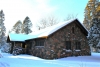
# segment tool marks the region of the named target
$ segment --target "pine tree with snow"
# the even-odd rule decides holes
[[[89,31],[88,40],[90,41],[88,41],[90,46],[96,48],[97,49],[99,44],[100,38],[100,10],[98,10],[98,11],[95,15],[94,14],[95,18],[94,17],[92,21],[93,23]]]
[[[15,25],[13,27],[12,31],[13,31],[18,34],[22,32],[22,23],[19,19],[19,21],[17,21]]]
[[[6,42],[5,34],[6,30],[6,29],[3,22],[5,20],[3,10],[1,10],[0,13],[0,49],[2,45],[3,46]]]
[[[28,16],[24,19],[23,24],[23,28],[22,33],[28,34],[32,32],[31,27],[32,29],[32,23],[29,17]]]
[[[7,37],[5,36],[6,30],[6,29],[3,22],[4,22],[5,19],[4,16],[3,10],[1,10],[0,13],[0,50],[3,52],[9,52],[10,48],[10,44],[8,43],[6,43],[6,41]]]

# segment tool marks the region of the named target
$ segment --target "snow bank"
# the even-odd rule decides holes
[[[4,53],[1,54],[5,57],[1,58],[0,59],[0,67],[100,67],[100,53],[92,53],[92,55],[90,56],[85,56],[71,57],[67,57],[59,59],[51,60],[47,60],[39,58],[34,56],[28,55],[20,55],[14,56],[10,54]]]

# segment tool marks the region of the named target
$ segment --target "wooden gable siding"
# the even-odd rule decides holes
[[[11,42],[10,41],[9,35],[7,38],[7,43]]]
[[[35,44],[36,40],[32,40],[29,42],[34,42],[34,46],[32,46],[32,48],[30,50],[30,54],[32,54],[32,55],[47,59],[51,59],[64,57],[71,56],[86,55],[90,55],[90,48],[87,42],[87,37],[86,37],[87,35],[86,34],[87,32],[83,30],[75,23],[77,21],[73,21],[75,22],[69,24],[58,30],[52,34],[46,39],[45,38],[44,45],[45,46],[41,47],[35,46]],[[75,47],[75,42],[80,42],[81,44],[80,48],[82,49],[79,51],[75,51],[76,47],[75,49],[76,45]],[[71,43],[71,48],[70,52],[69,50],[66,50],[66,46],[65,42],[68,41],[72,42]],[[73,34],[72,29],[74,26],[74,32]]]

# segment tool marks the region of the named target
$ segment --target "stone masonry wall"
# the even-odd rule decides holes
[[[87,38],[86,37],[81,30],[75,23],[72,23],[62,28],[51,35],[46,39],[45,38],[45,42],[44,47],[39,47],[33,46],[32,50],[31,48],[31,53],[32,55],[40,57],[46,59],[54,59],[66,57],[71,56],[77,56],[82,55],[80,56],[87,55],[91,55],[90,52],[90,48],[87,42]],[[76,41],[80,41],[81,43],[81,50],[79,51],[77,51],[79,50],[75,51],[75,43]],[[66,50],[66,46],[65,42],[67,41],[71,41],[71,50]],[[72,33],[72,27],[74,27],[74,33]]]

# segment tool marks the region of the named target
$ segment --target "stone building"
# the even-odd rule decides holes
[[[36,56],[41,58],[48,59],[54,59],[66,57],[71,56],[78,56],[91,55],[90,50],[90,48],[88,44],[87,38],[88,32],[85,28],[78,20],[79,19],[73,19],[75,20],[64,21],[66,22],[59,23],[56,25],[49,27],[46,28],[38,31],[39,32],[33,32],[33,34],[26,35],[22,34],[9,34],[7,39],[7,43],[8,42],[12,43],[12,47],[11,52],[12,53],[14,46],[19,44],[22,47],[26,49],[26,52],[24,53]]]

